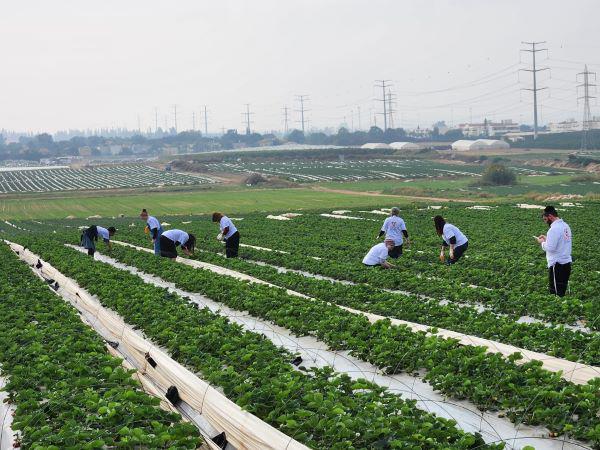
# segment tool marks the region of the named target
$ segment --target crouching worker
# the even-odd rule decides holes
[[[217,239],[225,241],[226,257],[229,258],[234,258],[238,256],[240,239],[240,235],[237,229],[231,220],[226,216],[216,211],[212,216],[212,222],[219,223],[220,231]]]
[[[410,243],[408,239],[408,232],[404,220],[399,216],[400,210],[396,207],[391,208],[391,213],[390,217],[386,218],[378,236],[379,239],[385,235],[385,239],[394,240],[394,248],[389,253],[389,257],[396,259],[403,254],[402,253],[404,239],[406,239],[407,246]]]
[[[83,231],[80,240],[80,245],[88,250],[88,255],[93,257],[96,250],[95,242],[97,241],[99,236],[100,236],[107,246],[107,247],[110,252],[111,248],[110,238],[116,233],[116,229],[113,227],[104,228],[96,225],[92,225],[92,226]]]
[[[194,235],[178,229],[173,229],[164,231],[160,237],[160,256],[173,259],[177,258],[177,246],[181,246],[181,248],[186,255],[190,255],[193,254],[195,247],[196,239]]]
[[[443,238],[440,256],[441,261],[448,265],[456,263],[468,248],[468,238],[455,226],[446,222],[443,217],[438,215],[434,217],[434,224],[437,234]],[[449,253],[447,260],[445,256],[445,251],[448,247]]]
[[[387,261],[389,254],[389,252],[393,250],[395,245],[394,241],[386,239],[384,242],[374,245],[365,256],[362,261],[365,266],[372,267],[379,266],[383,269],[389,269],[395,266]]]

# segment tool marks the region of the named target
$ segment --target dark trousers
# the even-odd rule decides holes
[[[560,297],[564,297],[566,293],[571,272],[571,263],[562,264],[556,263],[548,269],[549,277],[549,290],[550,294],[554,294]]]
[[[162,234],[159,239],[160,247],[160,256],[170,258],[176,258],[177,256],[176,243],[167,237]]]
[[[399,258],[402,254],[403,250],[403,244],[396,246],[395,245],[391,251],[388,251],[388,256],[394,259],[395,259]]]
[[[225,243],[226,257],[229,258],[234,258],[238,256],[240,238],[240,234],[237,230],[233,235],[226,239]]]
[[[468,242],[465,242],[463,245],[455,247],[453,252],[453,256],[454,256],[452,259],[448,258],[447,263],[448,264],[453,264],[457,262],[466,251],[468,247]]]

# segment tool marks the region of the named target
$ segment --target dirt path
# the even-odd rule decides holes
[[[384,194],[379,192],[369,191],[358,191],[339,189],[333,189],[320,186],[313,186],[312,189],[317,191],[335,193],[349,195],[355,195],[377,197],[399,198],[415,200],[433,201],[442,202],[474,203],[474,200],[456,199],[436,197],[427,197],[392,194]]]

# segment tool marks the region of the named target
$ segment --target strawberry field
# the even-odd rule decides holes
[[[10,426],[22,448],[190,448],[212,444],[215,430],[231,437],[240,430],[206,416],[210,432],[164,395],[150,396],[132,376],[152,376],[143,367],[125,368],[119,363],[128,355],[109,355],[101,337],[83,323],[53,281],[36,277],[47,264],[86,292],[157,348],[270,428],[289,436],[296,448],[600,448],[600,297],[600,267],[595,250],[600,202],[556,204],[574,232],[573,268],[568,295],[562,299],[548,294],[545,256],[532,237],[547,232],[539,207],[510,204],[480,207],[461,205],[415,205],[401,210],[412,241],[391,271],[365,267],[360,262],[376,238],[386,214],[382,209],[260,212],[233,216],[241,235],[240,259],[226,259],[215,226],[207,215],[160,217],[166,229],[180,228],[198,236],[196,254],[173,261],[153,256],[143,222],[136,218],[105,219],[99,224],[118,228],[110,252],[101,243],[95,260],[78,250],[80,227],[92,225],[85,219],[0,223],[4,239],[21,245],[37,256],[40,267],[26,267],[20,247],[1,247],[2,265],[11,267],[0,284],[2,317],[10,318],[0,324],[0,376],[6,379],[13,419]],[[440,241],[430,219],[440,213],[469,236],[469,251],[456,265],[446,267],[437,259]],[[186,386],[179,385],[183,400],[188,401]]]

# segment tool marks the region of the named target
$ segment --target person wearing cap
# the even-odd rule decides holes
[[[160,241],[160,256],[173,259],[177,258],[177,246],[180,246],[183,252],[188,256],[194,253],[196,239],[194,235],[178,229],[171,229],[163,232],[159,239]]]
[[[111,248],[110,238],[116,233],[116,229],[112,227],[105,228],[97,225],[93,225],[83,231],[80,238],[80,245],[86,249],[89,256],[93,257],[96,250],[95,242],[97,241],[99,236],[100,236],[107,246],[109,252]]]
[[[226,258],[234,258],[238,256],[240,238],[240,234],[239,232],[231,220],[226,216],[219,212],[215,212],[212,216],[212,223],[219,223],[220,232],[216,239],[221,240],[225,241]]]
[[[375,267],[379,266],[383,269],[388,269],[395,266],[387,261],[390,252],[394,249],[395,245],[394,241],[390,239],[386,239],[384,242],[374,245],[365,256],[361,262],[366,266],[371,267]]]
[[[536,239],[546,254],[548,270],[549,288],[549,292],[562,298],[566,293],[571,272],[572,258],[572,236],[570,226],[560,218],[554,206],[546,206],[542,215],[542,218],[549,227],[548,235],[540,235]]]
[[[155,255],[160,255],[160,237],[163,232],[162,226],[156,217],[149,215],[146,209],[143,209],[140,215],[141,219],[146,221],[147,227],[151,236],[153,242]]]
[[[458,261],[468,248],[468,239],[456,226],[446,222],[442,216],[438,215],[433,218],[435,228],[438,236],[442,237],[442,245],[440,255],[440,260],[448,265],[454,264]],[[445,249],[449,249],[449,253],[448,258],[445,257]]]
[[[378,236],[378,240],[385,235],[385,240],[392,240],[394,243],[394,248],[389,253],[389,257],[396,259],[402,255],[403,243],[405,237],[407,244],[409,244],[407,228],[403,219],[399,215],[400,211],[398,207],[394,207],[390,211],[391,215],[385,219]]]

